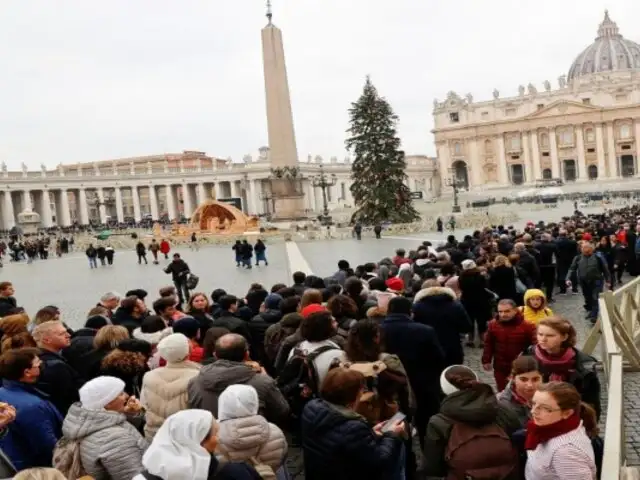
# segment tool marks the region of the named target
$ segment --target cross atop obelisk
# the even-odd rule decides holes
[[[265,84],[267,120],[271,167],[281,169],[285,167],[292,168],[298,166],[298,156],[293,119],[283,43],[281,30],[272,23],[272,13],[271,0],[267,0],[267,14],[268,24],[262,30],[262,40]],[[275,202],[275,218],[300,218],[304,216],[304,198],[296,189],[295,182],[281,178],[271,182],[272,192]]]

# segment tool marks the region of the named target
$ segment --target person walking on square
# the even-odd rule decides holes
[[[191,237],[191,250],[197,251],[199,250],[199,246],[197,237],[195,232],[192,232]]]
[[[165,239],[163,239],[160,243],[160,251],[164,256],[165,260],[168,260],[168,255],[170,251],[170,246],[169,242]]]
[[[381,236],[382,228],[380,224],[378,224],[374,226],[374,230],[375,238],[377,239],[381,239]]]
[[[268,267],[268,262],[265,254],[266,252],[266,246],[262,240],[258,239],[253,249],[255,253],[256,257],[256,266],[259,266],[259,261],[264,261],[266,267],[267,265]]]
[[[190,300],[189,289],[187,288],[186,281],[190,272],[190,268],[184,260],[182,260],[179,253],[175,253],[173,256],[173,260],[164,270],[165,273],[172,275],[172,279],[177,291],[180,305],[182,305]]]
[[[572,279],[575,275],[581,288],[584,299],[584,306],[587,311],[587,317],[592,323],[596,322],[599,311],[599,295],[605,287],[611,287],[611,278],[607,263],[599,254],[595,253],[593,244],[588,241],[583,241],[581,248],[581,254],[575,257],[570,267],[565,280],[568,287],[572,286]]]
[[[141,264],[143,259],[146,265],[147,264],[148,264],[146,256],[146,248],[142,241],[139,241],[136,246],[136,251],[138,258],[138,264]]]
[[[253,254],[253,248],[245,238],[241,246],[242,256],[242,260],[243,266],[248,269],[252,269],[251,261]]]
[[[114,256],[115,252],[112,246],[108,244],[105,250],[107,250],[105,252],[108,265],[113,265]]]
[[[99,245],[96,250],[97,252],[97,256],[100,261],[101,265],[104,266],[106,265],[106,250],[104,246],[103,245]]]
[[[160,250],[160,245],[155,241],[157,240],[153,239],[150,245],[149,246],[149,251],[151,251],[153,258],[153,264],[157,264],[159,263],[158,258],[158,253]]]
[[[242,257],[242,244],[240,240],[236,240],[235,244],[232,246],[232,250],[235,252],[235,256],[236,266],[239,267],[241,266],[243,262]]]
[[[90,269],[97,268],[97,251],[91,243],[87,249],[86,249],[85,253],[89,261]]]

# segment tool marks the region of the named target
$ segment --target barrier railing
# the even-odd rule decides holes
[[[604,370],[608,392],[605,428],[603,466],[602,472],[607,472],[607,480],[640,478],[637,468],[626,467],[626,440],[624,420],[624,371],[640,371],[640,295],[640,276],[615,291],[602,292],[599,299],[599,317],[584,344],[583,352],[592,355],[600,342],[601,352],[601,359]]]

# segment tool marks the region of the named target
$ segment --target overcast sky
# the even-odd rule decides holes
[[[32,168],[67,163],[201,149],[209,154],[238,161],[267,142],[260,30],[266,23],[263,0],[4,0],[0,12],[0,160],[17,169],[22,161]],[[434,155],[431,112],[434,98],[443,99],[449,90],[472,94],[476,100],[489,99],[495,87],[505,96],[516,95],[518,85],[532,82],[540,88],[547,78],[556,86],[558,76],[567,72],[576,55],[594,40],[606,7],[626,37],[640,42],[640,2],[628,0],[447,0],[273,0],[274,22],[283,30],[299,155],[345,156],[344,141],[350,103],[358,98],[367,73],[400,117],[399,130],[406,153]]]

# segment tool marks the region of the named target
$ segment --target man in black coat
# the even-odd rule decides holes
[[[553,295],[556,278],[556,266],[554,263],[554,258],[557,258],[558,248],[556,244],[552,240],[550,233],[544,233],[541,237],[541,241],[535,246],[539,253],[539,265],[541,281],[541,285],[544,289],[547,299],[550,304],[553,300]]]
[[[224,295],[219,300],[218,305],[220,308],[220,312],[218,317],[214,319],[212,327],[222,327],[228,329],[232,333],[242,335],[250,344],[251,338],[248,323],[236,316],[236,312],[238,311],[238,298],[232,295]]]
[[[399,296],[391,299],[388,305],[388,314],[381,324],[384,335],[387,353],[397,355],[405,368],[417,402],[417,409],[415,417],[415,423],[420,439],[423,448],[427,425],[431,416],[438,413],[442,394],[440,388],[440,376],[444,368],[445,356],[435,331],[432,327],[415,322],[411,319],[412,307],[412,301],[404,297]]]
[[[172,262],[164,269],[165,273],[172,275],[172,279],[178,293],[179,301],[181,305],[189,301],[189,290],[187,287],[186,282],[190,269],[186,262],[182,260],[179,253],[174,253]]]
[[[570,266],[574,258],[578,252],[577,242],[567,236],[566,230],[562,229],[559,232],[556,242],[556,252],[557,282],[560,290],[560,294],[566,294],[566,276]],[[578,282],[575,280],[572,284],[572,291],[577,294],[577,286]]]

